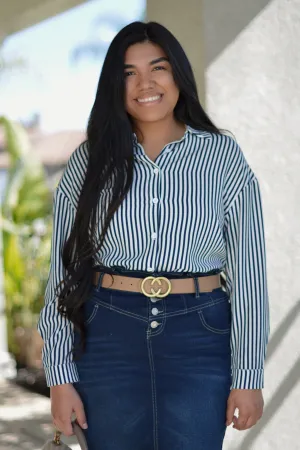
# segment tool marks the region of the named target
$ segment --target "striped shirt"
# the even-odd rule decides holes
[[[232,388],[251,389],[264,387],[264,365],[270,329],[269,322],[269,306],[266,267],[266,255],[261,194],[258,180],[236,141],[229,136],[199,131],[188,126],[182,139],[170,143],[164,147],[154,162],[149,158],[133,134],[134,173],[132,186],[112,219],[102,247],[94,259],[94,265],[120,266],[127,270],[175,272],[208,272],[218,270],[226,275],[226,290],[229,295],[232,313],[232,320],[230,341],[232,358]],[[71,353],[74,335],[72,323],[58,313],[54,288],[65,276],[61,255],[62,248],[71,231],[88,161],[88,143],[84,142],[72,154],[54,193],[53,210],[54,215],[50,266],[45,295],[45,304],[39,318],[38,329],[44,341],[43,362],[48,386],[79,381],[77,369]],[[111,187],[107,186],[99,195],[105,201],[109,198]]]

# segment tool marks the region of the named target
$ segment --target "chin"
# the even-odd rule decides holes
[[[143,122],[157,122],[163,120],[166,116],[162,114],[158,114],[154,112],[152,113],[144,114],[140,114],[135,116],[135,120]]]

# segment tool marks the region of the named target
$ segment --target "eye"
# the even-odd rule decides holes
[[[135,73],[132,71],[128,71],[130,72],[125,72],[124,75],[126,77],[131,76],[129,75],[133,74]]]
[[[167,69],[163,66],[157,66],[152,70],[165,70]]]

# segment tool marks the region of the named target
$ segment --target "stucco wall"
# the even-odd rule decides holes
[[[268,278],[270,299],[271,331],[266,364],[264,397],[265,401],[265,412],[260,422],[251,430],[241,432],[231,429],[227,431],[225,449],[281,450],[286,449],[293,450],[300,449],[299,429],[300,423],[300,344],[300,199],[300,0],[284,0],[240,2],[240,0],[203,0],[203,18],[206,95],[206,108],[217,124],[232,131],[243,150],[246,157],[259,179],[262,193],[266,234]]]

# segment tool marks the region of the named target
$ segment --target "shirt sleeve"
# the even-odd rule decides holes
[[[270,330],[269,321],[269,306],[266,267],[266,254],[261,194],[258,181],[242,156],[243,164],[241,174],[246,172],[251,176],[246,178],[242,188],[236,191],[225,212],[224,229],[224,234],[226,245],[226,265],[225,269],[226,283],[226,289],[230,297],[232,314],[231,344],[232,360],[232,388],[239,389],[259,389],[264,387],[264,363]]]
[[[75,219],[78,202],[79,197],[85,177],[88,161],[89,154],[87,141],[85,141],[72,153],[67,163],[62,175],[54,192],[53,201],[53,224],[50,259],[50,267],[44,296],[45,304],[40,314],[38,325],[38,330],[44,342],[42,354],[42,359],[46,377],[46,381],[48,386],[77,382],[79,378],[76,366],[73,360],[72,350],[74,339],[74,331],[73,324],[59,313],[57,309],[57,299],[55,295],[55,289],[60,282],[66,277],[66,271],[62,259],[62,252],[64,245],[70,234]]]
[[[72,349],[74,337],[73,328],[73,324],[59,313],[57,309],[57,299],[54,291],[59,282],[64,279],[66,273],[63,265],[62,256],[63,246],[70,234],[75,217],[76,211],[66,195],[62,192],[60,188],[55,188],[53,200],[53,228],[51,245],[50,266],[45,293],[45,304],[40,314],[38,325],[38,330],[44,342],[42,357],[46,378],[47,386],[51,386],[79,381],[78,373],[74,362],[73,361]]]

